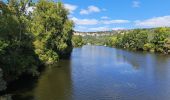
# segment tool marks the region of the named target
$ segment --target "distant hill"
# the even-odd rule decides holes
[[[122,29],[120,30],[116,30],[108,31],[104,31],[90,32],[85,32],[75,31],[74,30],[73,35],[88,36],[108,36],[118,34],[123,34],[127,32],[129,32],[137,29]],[[145,30],[150,32],[148,33],[154,33],[154,30],[157,28],[142,28],[138,30]],[[166,28],[169,28],[170,29],[169,27]]]

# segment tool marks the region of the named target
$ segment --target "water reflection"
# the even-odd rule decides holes
[[[74,49],[70,60],[66,60],[60,61],[58,65],[53,67],[48,67],[42,75],[35,86],[31,91],[27,91],[24,95],[30,95],[31,98],[27,100],[118,100],[162,100],[169,100],[170,96],[170,56],[164,55],[147,53],[139,52],[132,52],[113,48],[98,46],[85,46],[81,48],[76,48]],[[25,100],[27,99],[15,99],[18,100]]]
[[[72,85],[71,74],[70,61],[60,61],[59,65],[58,65],[54,67],[49,67],[44,74],[40,77],[39,82],[36,87],[34,93],[35,91],[35,100],[68,100],[70,99],[72,95],[71,96],[72,92]]]

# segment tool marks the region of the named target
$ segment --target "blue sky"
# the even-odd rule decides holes
[[[63,2],[65,6],[70,12],[69,18],[73,20],[75,24],[75,26],[74,30],[79,31],[104,31],[120,29],[127,29],[142,28],[163,27],[170,27],[170,0],[53,0],[56,1],[61,1]]]
[[[70,10],[70,14],[69,16],[75,23],[75,30],[80,31],[103,31],[108,30],[125,29],[142,28],[146,28],[166,26],[170,26],[170,0],[63,0],[61,1],[65,3],[66,8]]]

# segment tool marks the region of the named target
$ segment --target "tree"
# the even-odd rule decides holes
[[[167,28],[157,28],[155,31],[154,37],[151,42],[155,45],[155,50],[158,52],[162,52],[163,54],[164,50],[164,46],[166,42],[166,38],[168,37],[168,32]]]
[[[69,55],[72,49],[72,45],[71,41],[72,35],[73,22],[68,19],[67,14],[68,16],[68,11],[66,10],[61,2],[57,2],[57,3],[47,0],[41,0],[36,4],[35,8],[36,7],[35,11],[33,12],[33,16],[31,32],[33,33],[35,38],[34,42],[35,50],[36,53],[43,62],[48,63],[54,63],[58,61],[58,58],[67,55]]]
[[[142,50],[144,45],[148,42],[148,36],[146,31],[141,30],[137,29],[138,30],[134,30],[129,32],[122,35],[119,34],[117,37],[117,42],[115,43],[117,47],[125,48],[129,49],[138,50]]]
[[[109,37],[106,42],[106,45],[109,46],[114,47],[116,45],[117,37],[113,36],[111,37]]]
[[[80,47],[84,45],[84,43],[82,37],[83,36],[73,36],[72,41],[73,46],[76,47]]]
[[[38,73],[37,69],[39,64],[39,62],[38,58],[34,52],[34,48],[32,44],[32,42],[33,38],[31,33],[29,33],[28,28],[28,16],[25,15],[25,7],[28,2],[25,0],[10,0],[7,5],[5,5],[2,9],[3,13],[1,17],[0,18],[0,30],[1,28],[0,35],[0,66],[3,71],[4,77],[6,81],[12,80],[17,78],[24,73],[28,73],[32,75],[34,75]]]
[[[134,33],[136,35],[135,42],[135,48],[138,50],[142,50],[145,44],[148,43],[148,35],[146,31],[140,30],[135,30]]]

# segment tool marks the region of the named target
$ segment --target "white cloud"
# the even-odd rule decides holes
[[[137,8],[141,7],[140,6],[140,2],[138,1],[133,1],[132,3],[132,7]]]
[[[93,6],[90,6],[86,9],[82,9],[80,12],[81,15],[87,14],[85,15],[92,13],[96,12],[96,13],[101,11],[101,9],[97,7],[92,5]]]
[[[137,21],[134,23],[138,26],[149,27],[170,27],[170,16],[163,16],[161,17],[156,17],[149,19],[148,19],[141,21]]]
[[[117,28],[112,28],[112,30],[125,30],[127,28],[119,27],[115,27]]]
[[[106,16],[102,16],[101,19],[108,19],[110,18]]]
[[[69,19],[73,20],[76,25],[97,25],[98,24],[103,25],[116,24],[121,24],[130,23],[130,21],[128,20],[104,20],[90,19],[79,19],[75,17],[73,17]]]
[[[99,27],[89,28],[89,31],[108,31],[113,29],[106,26],[103,27]]]
[[[94,19],[79,19],[75,17],[72,17],[74,18],[70,18],[73,20],[75,24],[80,25],[94,25],[98,24],[98,20]]]
[[[127,20],[102,20],[101,23],[104,24],[120,24],[129,23],[131,21]]]
[[[74,12],[78,7],[75,5],[68,4],[64,4],[65,8],[69,10],[71,14],[72,12],[73,14],[73,10]]]

